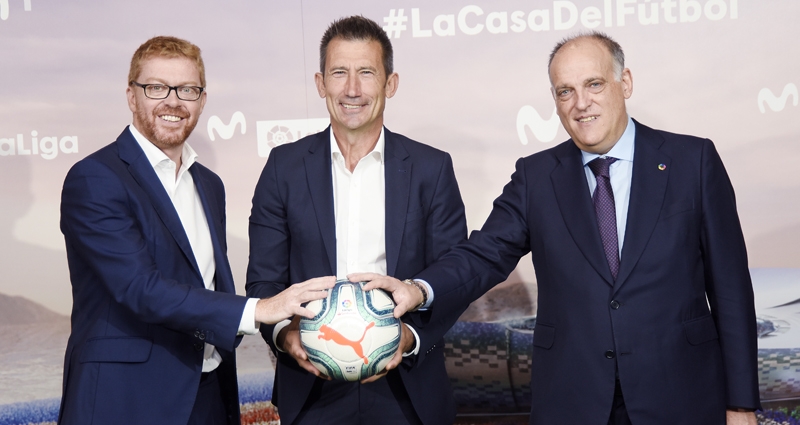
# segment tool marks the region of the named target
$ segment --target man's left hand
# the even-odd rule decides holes
[[[415,339],[413,334],[407,327],[405,323],[400,322],[401,335],[399,347],[395,354],[383,370],[376,374],[368,378],[361,380],[362,384],[373,382],[383,377],[391,370],[396,368],[403,360],[403,353],[411,351],[415,343]]]
[[[727,421],[727,425],[757,425],[758,423],[754,412],[740,412],[729,410],[726,411]]]

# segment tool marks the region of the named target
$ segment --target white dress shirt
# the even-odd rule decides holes
[[[387,271],[385,245],[385,210],[384,133],[382,129],[376,145],[372,151],[359,160],[352,172],[348,169],[343,155],[330,129],[332,175],[336,237],[337,279],[345,279],[348,274],[358,272],[370,272],[385,275]]]
[[[206,289],[215,291],[215,263],[210,231],[202,204],[191,174],[187,171],[196,162],[197,154],[187,143],[183,144],[180,169],[176,171],[177,164],[139,132],[134,125],[129,125],[130,131],[152,166],[173,204],[188,238]],[[249,299],[243,312],[238,331],[239,334],[256,334],[258,331],[255,320],[255,307],[258,299]],[[222,359],[213,345],[206,343],[204,353],[203,372],[210,372],[218,367]]]

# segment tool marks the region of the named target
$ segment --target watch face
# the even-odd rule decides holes
[[[421,302],[408,311],[417,311],[426,304],[428,299],[428,295],[426,289],[418,281],[411,279],[407,279],[402,281],[404,283],[416,287],[420,292],[422,296]]]

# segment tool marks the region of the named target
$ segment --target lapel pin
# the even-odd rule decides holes
[[[667,168],[665,164],[662,163],[658,165],[658,169],[661,171],[667,170],[665,169]]]

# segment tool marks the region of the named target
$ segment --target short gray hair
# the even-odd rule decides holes
[[[552,62],[557,52],[563,47],[573,41],[580,39],[587,38],[595,40],[605,46],[613,58],[614,72],[617,81],[621,80],[625,59],[624,53],[620,45],[608,35],[602,32],[596,31],[579,33],[565,38],[556,44],[549,56],[548,69],[548,76]]]

